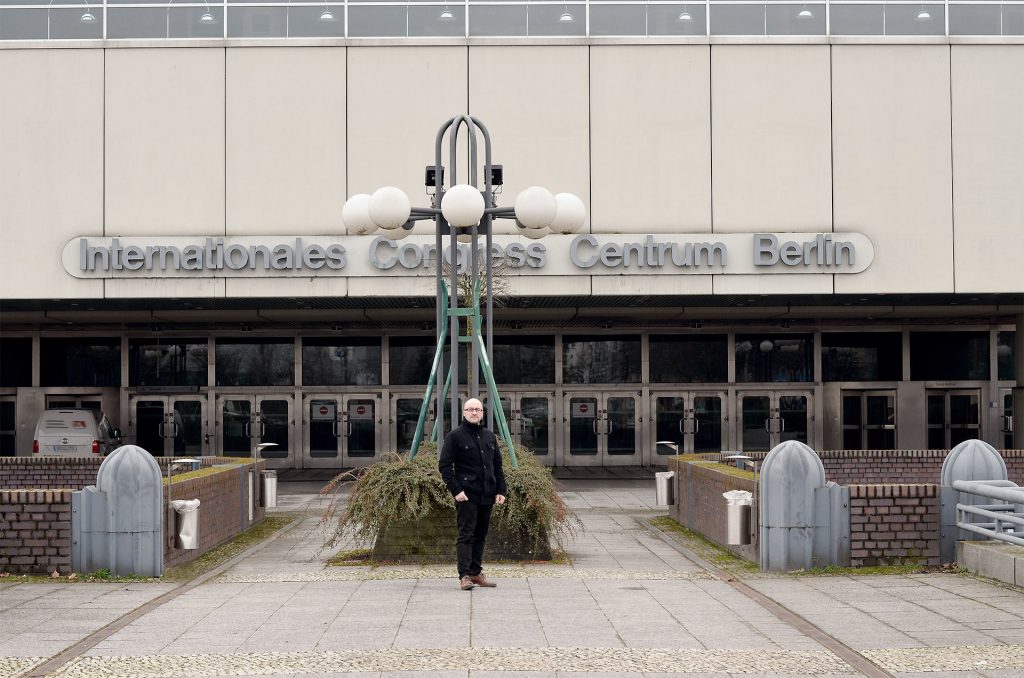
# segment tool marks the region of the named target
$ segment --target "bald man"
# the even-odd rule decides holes
[[[480,400],[473,398],[464,403],[462,423],[446,436],[439,457],[439,469],[444,482],[455,499],[458,529],[456,547],[459,581],[461,590],[471,590],[477,586],[492,587],[497,586],[483,576],[481,562],[493,505],[505,503],[507,491],[501,456],[494,434],[482,425],[483,407]]]

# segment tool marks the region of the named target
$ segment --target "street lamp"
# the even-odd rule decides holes
[[[515,453],[489,362],[493,351],[493,296],[492,227],[495,219],[513,219],[521,234],[534,240],[550,233],[570,234],[579,230],[587,219],[583,200],[569,193],[555,193],[535,185],[520,192],[511,207],[498,207],[496,197],[503,182],[503,167],[492,163],[490,133],[478,118],[458,114],[444,123],[435,136],[435,163],[426,167],[425,184],[431,200],[430,207],[413,207],[403,190],[390,186],[378,189],[372,194],[351,195],[342,210],[342,219],[353,234],[368,235],[380,229],[383,235],[394,240],[408,236],[416,220],[435,222],[436,335],[437,349],[408,458],[413,459],[421,440],[432,391],[436,387],[437,416],[434,430],[439,439],[444,429],[444,401],[447,392],[452,426],[459,420],[458,373],[458,351],[460,342],[470,343],[488,387],[488,422],[492,427],[497,416],[499,432],[510,449],[512,464],[516,464]],[[468,132],[469,165],[459,184],[457,143],[462,127]],[[461,267],[469,271],[471,292],[467,296],[467,308],[459,309],[457,276]],[[483,265],[487,277],[482,288],[479,261],[481,236],[484,240]],[[445,372],[443,350],[446,337],[450,339],[450,369]],[[442,151],[446,135],[449,143],[449,167],[442,166]],[[476,370],[471,368],[470,396],[478,396]],[[450,265],[450,285],[445,285],[442,264],[447,260]],[[467,336],[459,337],[459,318],[467,318]],[[480,293],[486,294],[486,314],[480,312]],[[478,164],[478,144],[483,140],[483,165]],[[466,251],[460,251],[459,242],[468,243],[468,263]],[[443,387],[438,379],[438,374],[448,374]],[[486,319],[486,333],[481,326],[481,315]],[[444,235],[449,237],[449,247],[444,249]]]

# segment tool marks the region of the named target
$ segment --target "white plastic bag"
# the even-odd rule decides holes
[[[752,493],[744,490],[732,490],[727,492],[723,493],[723,497],[727,499],[728,505],[752,505]]]

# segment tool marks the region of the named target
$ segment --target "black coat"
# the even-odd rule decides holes
[[[446,436],[439,457],[439,469],[443,480],[453,497],[464,491],[471,502],[479,504],[494,504],[496,494],[507,495],[507,489],[500,452],[494,434],[484,426],[470,423],[464,420],[462,424]]]

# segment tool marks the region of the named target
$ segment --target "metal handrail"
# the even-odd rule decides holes
[[[953,489],[965,494],[1006,502],[999,504],[965,504],[958,502],[956,506],[956,522],[958,529],[985,536],[987,538],[1024,546],[1024,489],[1007,480],[971,481],[958,480],[953,482]],[[990,522],[975,522],[968,519],[969,516],[988,518]]]

